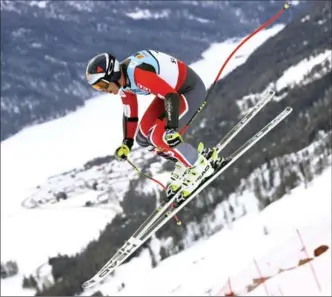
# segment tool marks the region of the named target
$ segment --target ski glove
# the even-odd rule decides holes
[[[115,152],[115,156],[119,161],[123,161],[127,160],[129,154],[133,145],[133,140],[131,139],[125,139],[123,142],[123,144],[117,148]]]
[[[173,129],[167,129],[166,131],[166,135],[165,137],[166,141],[170,147],[174,147],[183,142],[183,140],[181,134],[177,132]]]

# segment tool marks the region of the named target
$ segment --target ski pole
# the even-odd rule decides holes
[[[196,112],[185,126],[181,131],[180,133],[183,134],[187,129],[190,124],[194,119],[202,110],[205,106],[215,87],[221,75],[221,74],[228,63],[233,56],[239,49],[240,47],[255,35],[263,29],[265,28],[272,23],[278,18],[280,17],[285,10],[289,8],[289,4],[285,3],[280,11],[263,24],[259,26],[256,30],[251,33],[245,38],[241,41],[241,42],[233,51],[228,57],[223,64],[218,73],[205,98],[203,102]]]
[[[166,190],[166,186],[161,183],[161,182],[147,174],[143,172],[133,163],[127,158],[127,162],[134,168],[134,170],[143,176],[151,180],[161,186],[163,190]],[[174,218],[176,221],[177,225],[182,225],[182,223],[180,219],[179,219],[177,215],[175,215]],[[170,206],[173,207],[173,204]]]

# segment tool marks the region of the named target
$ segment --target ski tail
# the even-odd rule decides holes
[[[82,288],[86,288],[91,287],[98,282],[99,282],[105,278],[105,277],[119,266],[131,255],[145,242],[132,236],[130,239],[125,242],[125,243],[118,251],[92,278],[82,284]]]

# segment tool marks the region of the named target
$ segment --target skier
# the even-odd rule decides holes
[[[142,50],[126,58],[123,62],[119,63],[114,56],[108,53],[98,54],[89,61],[86,70],[86,77],[88,82],[93,88],[107,93],[116,94],[120,93],[124,109],[123,114],[123,131],[124,135],[122,144],[116,149],[115,156],[120,160],[126,160],[134,143],[134,136],[137,144],[165,158],[175,162],[175,168],[171,175],[170,181],[167,186],[166,194],[169,199],[182,187],[181,192],[183,199],[189,196],[202,180],[213,174],[220,160],[215,149],[205,149],[201,143],[197,150],[189,144],[184,141],[180,133],[204,101],[206,94],[206,89],[200,77],[187,65],[181,61],[167,54],[154,50]],[[153,93],[155,97],[147,109],[138,126],[138,104],[137,95],[148,95]]]

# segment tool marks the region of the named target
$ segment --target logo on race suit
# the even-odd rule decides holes
[[[145,91],[149,93],[151,93],[151,89],[148,88],[139,83],[137,83],[138,88],[141,90]]]
[[[177,64],[176,63],[176,59],[172,57],[171,58],[171,63]]]
[[[138,58],[139,59],[145,58],[143,57],[145,56],[141,53],[139,52],[135,54],[134,57]]]
[[[168,100],[166,101],[165,102],[165,107],[168,121],[171,121],[172,119],[171,114],[172,116],[173,108],[173,107],[170,101]]]
[[[125,258],[131,253],[133,249],[136,249],[137,245],[138,244],[131,242],[129,239],[113,257],[105,268],[101,271],[100,272],[98,276],[101,277],[102,277],[109,273],[109,271],[116,267],[118,265],[118,261],[122,261]]]

